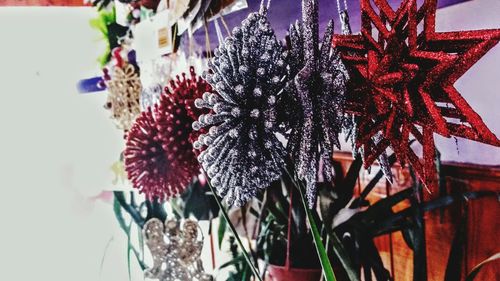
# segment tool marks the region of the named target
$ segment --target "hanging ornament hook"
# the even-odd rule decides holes
[[[271,0],[269,0],[267,1],[267,5],[265,5],[265,0],[261,0],[259,11],[259,13],[263,15],[267,14],[268,9],[269,10],[271,2]]]
[[[340,0],[336,0],[337,6],[337,10],[339,15],[341,26],[341,31],[343,35],[347,35],[352,34],[352,32],[349,21],[348,9],[347,0],[344,0],[343,3],[344,8],[342,9],[341,5]]]

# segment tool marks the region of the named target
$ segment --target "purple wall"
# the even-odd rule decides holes
[[[269,19],[279,39],[281,39],[285,36],[291,23],[301,18],[301,0],[271,0],[271,5],[268,14]],[[319,0],[320,30],[324,30],[327,23],[330,19],[334,19],[336,32],[340,31],[339,17],[337,11],[336,0]],[[223,17],[230,29],[240,24],[243,19],[251,12],[258,11],[261,0],[247,0],[248,5],[248,9],[241,10]],[[350,17],[350,21],[353,32],[358,32],[360,28],[360,6],[358,0],[347,0],[348,10]],[[201,46],[205,46],[205,33],[204,28],[200,28],[195,34],[195,38]],[[215,32],[215,28],[213,24],[209,24],[210,41],[213,48],[217,46],[217,38]],[[442,8],[447,6],[466,1],[464,0],[438,0],[438,7]],[[388,0],[395,10],[399,5],[401,1],[397,0]],[[339,1],[343,4],[343,0]],[[422,0],[417,1],[422,3]]]

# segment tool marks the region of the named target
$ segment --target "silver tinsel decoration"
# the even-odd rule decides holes
[[[157,83],[148,87],[144,87],[142,90],[140,97],[140,101],[141,111],[146,111],[148,107],[152,107],[159,102],[163,89],[162,85],[158,83]]]
[[[212,109],[212,113],[200,116],[199,120],[192,125],[195,130],[209,128],[208,133],[201,135],[194,145],[196,149],[206,148],[199,156],[199,160],[220,196],[225,197],[228,203],[240,206],[249,201],[258,191],[267,187],[273,181],[278,179],[284,165],[285,149],[274,133],[279,132],[277,107],[285,81],[286,69],[285,58],[286,54],[274,33],[266,16],[267,9],[262,4],[259,13],[251,13],[242,23],[241,27],[236,27],[231,34],[219,48],[215,50],[215,56],[209,63],[210,71],[203,75],[218,93],[205,93],[202,99],[196,100],[196,106]]]
[[[152,218],[143,226],[143,236],[153,258],[153,266],[145,271],[145,277],[162,281],[213,281],[213,277],[204,272],[203,266],[200,257],[203,245],[203,240],[199,240],[198,223],[193,220],[185,220],[181,228],[179,223],[174,220],[168,220],[165,224],[157,218]]]
[[[290,26],[290,54],[288,58],[290,69],[290,78],[287,85],[287,91],[292,99],[291,114],[288,118],[291,130],[288,145],[288,149],[295,163],[295,169],[299,178],[305,180],[307,184],[307,197],[310,207],[314,205],[316,198],[316,182],[320,172],[326,181],[331,181],[333,174],[332,161],[334,146],[340,147],[338,136],[342,129],[343,121],[343,109],[345,101],[346,85],[349,75],[336,49],[332,48],[331,43],[333,32],[333,21],[329,22],[321,44],[319,46],[318,9],[318,0],[302,0],[302,22],[298,22]]]

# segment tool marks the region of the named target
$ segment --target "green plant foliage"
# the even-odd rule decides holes
[[[105,44],[105,50],[103,54],[97,59],[99,63],[102,68],[110,61],[111,57],[111,50],[121,45],[120,39],[126,36],[129,31],[129,27],[123,26],[116,23],[116,14],[114,5],[112,9],[104,9],[100,10],[97,17],[88,21],[91,27],[97,30],[101,33],[101,40],[104,40]]]
[[[328,281],[334,281],[336,280],[331,263],[323,243],[322,238],[320,234],[316,223],[311,212],[308,207],[307,203],[308,204],[303,191],[299,185],[298,187],[304,207],[306,211],[308,221],[310,225],[313,235],[314,242],[319,256],[324,275],[325,279]]]
[[[222,218],[219,220],[218,235],[218,245],[219,249],[221,249],[223,240],[225,235],[225,233],[227,229],[227,221],[220,216],[218,216]]]
[[[245,257],[238,249],[238,245],[237,245],[235,237],[231,235],[229,238],[230,252],[232,256],[232,260],[220,266],[219,269],[222,269],[231,266],[235,269],[229,272],[229,275],[227,281],[250,281],[252,276],[252,270],[248,264]]]
[[[260,281],[262,281],[262,279],[252,261],[249,254],[246,251],[236,230],[234,226],[230,220],[228,215],[227,212],[222,204],[221,199],[217,197],[213,187],[208,180],[208,184],[212,193],[220,209],[221,213],[223,217],[226,221],[240,248],[242,254],[245,258],[246,261],[248,265],[251,269],[253,275]],[[205,172],[205,177],[208,178],[208,177]]]
[[[143,255],[141,255],[132,244],[131,235],[131,231],[134,224],[133,218],[128,224],[125,221],[122,211],[122,204],[119,202],[123,202],[125,200],[124,196],[122,192],[115,192],[113,204],[113,208],[115,216],[118,222],[121,229],[123,230],[127,237],[127,261],[129,277],[131,281],[131,253],[133,253],[138,263],[142,270],[146,269],[146,266],[143,260]],[[142,233],[140,230],[138,234],[139,243],[141,246],[142,242]],[[137,222],[135,222],[135,225],[137,225]]]
[[[111,48],[109,40],[110,35],[108,31],[108,26],[116,21],[116,16],[114,7],[110,11],[104,9],[99,11],[97,18],[91,19],[89,23],[91,27],[98,30],[101,34],[101,38],[105,41],[106,47],[103,55],[101,55],[98,59],[100,66],[103,67],[108,63],[111,56]]]
[[[185,219],[191,216],[195,217],[198,220],[209,220],[218,216],[219,208],[215,200],[213,195],[207,185],[208,184],[203,184],[198,180],[196,180],[191,183],[186,190],[177,201],[180,209],[182,210],[182,214]]]

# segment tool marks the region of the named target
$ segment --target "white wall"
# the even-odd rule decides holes
[[[103,48],[102,42],[97,41],[100,34],[89,27],[89,19],[96,14],[91,8],[0,8],[0,126],[1,130],[0,151],[0,230],[0,280],[86,280],[127,280],[125,241],[115,222],[111,206],[100,201],[95,202],[88,198],[111,186],[110,181],[112,177],[109,167],[117,158],[123,147],[121,134],[108,119],[108,114],[102,107],[105,101],[105,94],[81,95],[76,92],[76,83],[79,79],[99,74],[97,59]],[[101,279],[99,279],[99,268],[106,244],[114,236],[105,263]]]
[[[456,82],[455,86],[462,95],[483,119],[486,124],[496,136],[500,138],[500,75],[500,45],[497,45]],[[469,30],[493,28],[500,28],[500,0],[476,0],[438,10],[436,19],[437,31],[446,31]],[[437,135],[436,140],[438,149],[442,152],[443,160],[494,165],[500,165],[500,148],[458,138],[458,153],[454,138],[446,139]]]

